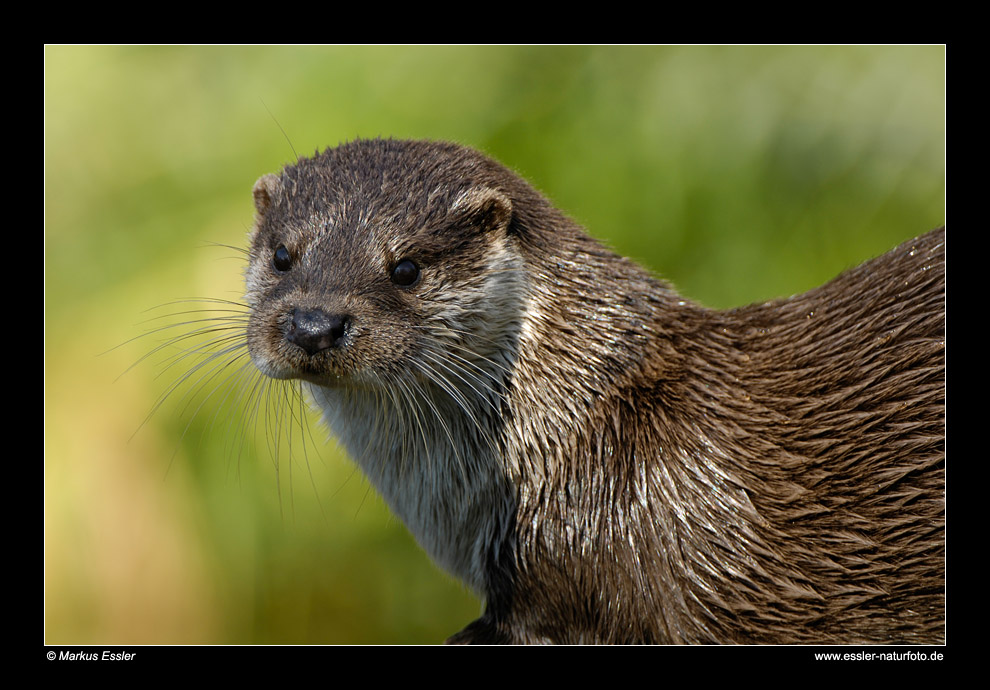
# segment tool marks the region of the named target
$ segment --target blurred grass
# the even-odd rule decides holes
[[[250,188],[256,178],[302,155],[361,135],[450,139],[482,149],[517,170],[599,238],[650,266],[694,299],[720,308],[799,292],[944,221],[945,55],[942,47],[47,47],[45,57],[45,397],[46,643],[186,643],[437,642],[478,615],[479,602],[432,566],[332,442],[320,449],[321,458],[288,460],[283,450],[277,473],[261,432],[239,451],[222,411],[196,410],[174,397],[141,426],[168,381],[150,360],[117,377],[157,343],[151,337],[102,353],[144,332],[151,307],[188,297],[239,297],[242,265],[235,252],[208,243],[242,246],[252,218]]]

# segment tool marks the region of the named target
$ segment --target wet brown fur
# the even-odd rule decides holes
[[[260,365],[331,389],[375,386],[357,371],[373,370],[387,383],[416,357],[417,337],[396,337],[396,328],[429,320],[437,306],[412,290],[398,292],[384,277],[391,262],[414,255],[439,293],[456,299],[464,276],[485,270],[486,248],[502,241],[518,265],[518,287],[465,310],[464,323],[489,324],[482,309],[500,309],[491,340],[463,336],[455,347],[477,349],[496,341],[505,367],[492,368],[485,405],[469,402],[471,427],[450,422],[457,442],[472,449],[471,433],[482,430],[468,468],[491,478],[480,485],[482,516],[465,522],[478,530],[432,537],[475,544],[484,564],[475,584],[487,601],[484,615],[450,640],[454,642],[757,643],[937,643],[944,640],[944,229],[932,231],[799,296],[725,311],[710,310],[689,302],[637,265],[603,248],[514,173],[468,148],[432,142],[359,141],[326,151],[259,182],[249,298],[262,323],[248,334]],[[285,345],[281,300],[305,301],[355,313],[353,330],[339,350],[306,358]],[[309,248],[292,276],[275,278],[263,273],[275,246],[292,239]],[[401,435],[417,431],[392,425],[397,449],[412,447]],[[447,492],[468,485],[453,478]],[[427,444],[447,444],[439,432]]]

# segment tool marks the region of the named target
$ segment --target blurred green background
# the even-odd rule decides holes
[[[45,642],[54,644],[171,643],[434,643],[460,629],[480,612],[479,601],[431,564],[346,458],[316,429],[303,454],[278,451],[278,470],[262,431],[243,434],[228,422],[230,404],[218,411],[175,393],[143,423],[177,371],[158,355],[127,369],[163,340],[155,334],[131,341],[154,325],[149,308],[189,297],[239,298],[243,262],[234,251],[211,243],[243,246],[252,218],[251,187],[256,178],[313,151],[357,137],[445,138],[482,149],[521,173],[598,237],[672,281],[684,294],[711,306],[726,307],[804,291],[843,270],[944,222],[945,52],[942,46],[871,47],[48,47],[45,57]]]

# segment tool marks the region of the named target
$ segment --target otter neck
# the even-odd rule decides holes
[[[512,416],[509,469],[516,484],[525,485],[529,474],[542,481],[545,471],[568,466],[574,460],[574,442],[581,442],[579,431],[598,428],[592,423],[598,410],[609,407],[614,396],[647,380],[663,385],[666,378],[680,379],[688,343],[705,337],[699,326],[708,322],[711,312],[681,297],[672,288],[628,260],[609,251],[581,233],[568,238],[567,249],[552,256],[532,256],[527,259],[531,266],[530,298],[522,324],[518,355],[508,395]]]
[[[364,389],[325,388],[311,384],[311,392],[327,423],[365,474],[432,559],[481,595],[488,590],[486,571],[490,548],[505,540],[505,524],[513,509],[513,496],[500,458],[501,421],[491,404],[468,391],[455,389],[466,384],[446,382],[443,387],[429,382],[402,383],[389,393]]]
[[[516,518],[520,587],[527,588],[526,575],[543,566],[569,576],[534,575],[534,590],[549,577],[560,587],[558,600],[570,607],[582,594],[573,584],[595,573],[612,573],[595,579],[606,601],[637,601],[644,596],[663,619],[656,624],[665,632],[654,641],[706,641],[714,638],[697,624],[708,617],[698,604],[706,595],[704,588],[752,569],[746,551],[755,541],[763,546],[758,517],[743,485],[730,479],[717,426],[705,402],[707,396],[728,396],[741,385],[727,361],[746,358],[721,331],[716,313],[691,303],[641,269],[594,246],[580,249],[581,259],[533,291],[548,297],[532,303],[522,331],[519,360],[510,393],[512,418],[506,456],[519,499]],[[668,571],[648,583],[630,580],[628,574],[645,557]],[[632,639],[650,639],[656,630],[634,631],[635,619],[627,621]],[[555,638],[555,631],[534,629],[532,639]],[[575,637],[572,641],[596,639],[594,621],[588,621],[587,638]],[[706,353],[720,361],[707,365],[699,358]],[[714,563],[709,554],[722,553],[722,563]],[[700,378],[689,371],[711,372]],[[739,537],[725,541],[726,531]],[[520,596],[540,597],[536,590]],[[557,601],[544,602],[549,611]]]

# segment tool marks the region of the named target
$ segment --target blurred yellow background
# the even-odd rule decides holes
[[[182,311],[176,300],[205,297],[239,299],[243,259],[231,247],[244,246],[253,213],[250,191],[255,179],[313,151],[357,137],[449,139],[482,149],[521,173],[594,234],[672,281],[686,296],[723,308],[799,292],[944,221],[945,53],[944,47],[118,47],[48,46],[45,57],[45,642],[52,644],[221,643],[431,643],[441,641],[479,615],[481,602],[432,565],[349,462],[317,428],[304,450],[270,452],[263,418],[253,431],[229,420],[234,407],[175,393],[147,417],[181,371],[155,349],[168,335],[151,333],[157,314]]]

